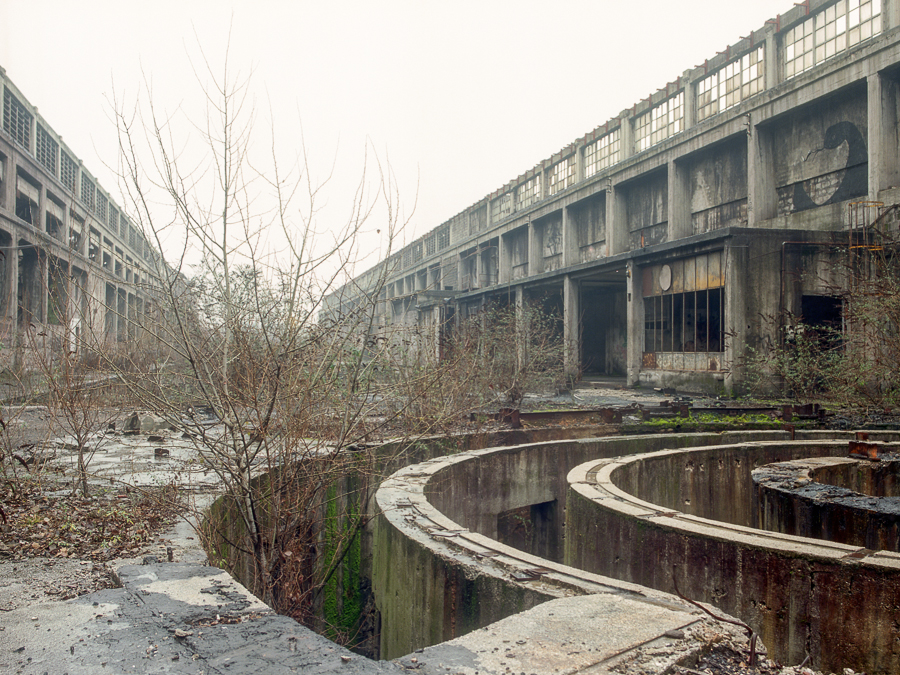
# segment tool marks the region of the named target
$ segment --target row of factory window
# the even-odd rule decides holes
[[[784,33],[784,78],[788,79],[881,32],[881,0],[839,0],[833,5],[809,17]],[[697,122],[726,110],[763,91],[765,87],[765,46],[760,44],[721,68],[697,81],[695,88]],[[681,90],[635,118],[633,124],[633,152],[642,152],[685,129],[685,91]],[[584,178],[588,178],[624,159],[621,128],[615,128],[582,148]],[[491,220],[497,222],[543,198],[540,172],[491,201]],[[577,183],[575,155],[551,166],[546,175],[547,185],[546,196],[551,196]]]
[[[582,177],[578,175],[576,154],[568,155],[545,170],[537,169],[516,186],[490,200],[487,212],[482,206],[461,213],[396,254],[388,262],[400,270],[408,269],[423,260],[451,246],[451,231],[459,233],[453,239],[483,231],[489,223],[497,223],[545,198],[561,192],[576,184],[581,178],[587,179],[625,159],[626,149],[622,126],[605,131],[600,137],[581,147]],[[763,91],[766,86],[765,74],[766,56],[765,44],[756,44],[748,51],[653,106],[633,119],[631,152],[640,153],[686,129],[685,91],[694,91],[695,118],[698,122],[729,109]],[[781,34],[783,77],[789,79],[836,55],[880,33],[882,29],[881,0],[838,0],[826,8],[806,18]]]
[[[18,144],[24,148],[76,198],[110,233],[121,238],[138,256],[149,259],[152,253],[139,231],[132,226],[124,214],[79,166],[78,162],[64,150],[43,125],[36,121],[25,105],[8,88],[4,86],[3,107],[3,128]]]

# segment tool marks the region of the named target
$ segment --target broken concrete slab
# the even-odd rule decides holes
[[[75,675],[97,673],[263,673],[330,673],[375,675],[400,672],[399,666],[367,660],[313,632],[289,618],[275,614],[221,569],[193,564],[165,563],[142,566],[124,566],[117,571],[122,588],[108,589],[65,602],[53,602],[6,612],[0,649],[0,671],[39,674],[49,672]]]
[[[426,675],[444,675],[448,672],[467,675],[502,675],[525,672],[535,675],[558,675],[565,672],[622,673],[668,672],[672,665],[691,662],[715,643],[725,638],[746,643],[746,638],[732,626],[715,621],[699,612],[678,611],[620,595],[600,594],[553,600],[450,641],[439,644],[395,660],[400,665]]]

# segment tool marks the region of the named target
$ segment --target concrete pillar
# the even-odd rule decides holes
[[[684,129],[688,130],[696,124],[697,116],[697,97],[696,99],[694,84],[691,78],[692,69],[683,72],[681,79],[684,93]]]
[[[578,377],[581,365],[580,360],[580,303],[578,282],[572,279],[571,275],[565,275],[563,279],[563,308],[564,346],[564,367],[566,375],[568,381],[573,381]]]
[[[607,191],[606,202],[606,231],[607,253],[609,256],[628,251],[628,236],[627,211],[624,195],[621,190],[612,187]]]
[[[732,244],[730,239],[726,244],[723,254],[723,261],[725,269],[724,306],[724,332],[726,336],[724,347],[724,356],[725,374],[724,387],[727,394],[734,394],[735,383],[743,380],[742,367],[744,360],[748,330],[746,302],[744,295],[745,290],[752,291],[753,286],[746,283],[747,258],[748,250],[746,246]]]
[[[542,240],[540,228],[532,221],[528,223],[528,259],[529,263],[528,268],[528,276],[532,276],[539,274],[543,271],[542,258]]]
[[[626,363],[627,385],[632,386],[639,384],[643,353],[644,321],[644,313],[640,270],[632,261],[628,261],[626,269],[627,286],[626,301],[627,336],[626,341]]]
[[[634,118],[629,114],[621,117],[620,136],[620,151],[622,160],[626,159],[634,154]]]
[[[578,263],[579,259],[578,255],[577,232],[575,228],[575,221],[569,215],[569,206],[564,206],[562,210],[562,242],[563,248],[562,263],[565,268]]]
[[[482,288],[487,286],[487,278],[486,271],[481,248],[476,243],[475,252],[475,263],[474,267],[475,271],[475,278],[474,282],[476,288]]]
[[[689,236],[693,233],[691,218],[690,197],[690,178],[688,169],[682,164],[673,160],[668,160],[668,211],[667,216],[668,222],[669,242]]]
[[[777,210],[777,194],[775,184],[773,146],[771,135],[763,129],[754,125],[752,118],[748,117],[748,150],[747,155],[748,167],[747,171],[748,191],[748,223],[750,227],[758,226],[761,222],[775,217]]]
[[[766,29],[764,52],[764,87],[767,89],[772,89],[778,85],[783,79],[783,69],[774,26],[767,24]]]
[[[4,315],[14,327],[17,323],[18,309],[18,293],[19,259],[17,245],[18,240],[16,228],[12,228],[12,238],[10,242],[9,248],[5,249],[5,291],[3,299],[3,307]]]
[[[38,301],[36,308],[36,314],[41,324],[46,324],[47,320],[49,281],[49,263],[48,256],[43,252],[39,252],[37,259],[37,273],[36,286],[35,290]]]
[[[885,32],[890,29],[900,26],[900,0],[883,0],[882,7],[883,21],[882,30]]]
[[[580,143],[576,145],[575,160],[576,164],[575,181],[580,183],[584,178],[584,151],[585,145]]]
[[[528,314],[526,311],[526,299],[524,286],[520,285],[515,288],[516,341],[516,347],[517,365],[520,369],[524,367],[527,359],[527,339],[530,328],[528,324]]]
[[[431,311],[431,321],[432,325],[431,335],[434,342],[432,346],[433,347],[432,354],[436,362],[441,361],[441,330],[443,323],[443,304],[436,304]]]
[[[508,234],[501,234],[499,238],[499,262],[498,279],[500,284],[509,283],[512,275],[511,270],[512,266],[511,263],[512,255],[511,253],[510,238]]]
[[[876,73],[867,77],[868,125],[868,200],[878,202],[880,191],[890,187],[900,186],[900,140],[898,136],[897,102],[898,98],[898,88],[895,82]]]

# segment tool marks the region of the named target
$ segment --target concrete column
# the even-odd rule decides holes
[[[14,195],[11,188],[13,182],[14,172],[10,169],[13,163],[12,158],[8,157],[5,159],[0,159],[0,191],[3,191],[0,195],[0,204],[4,204],[9,211],[14,211]]]
[[[6,280],[7,286],[5,313],[10,322],[10,328],[13,350],[13,367],[18,373],[24,366],[24,347],[25,341],[19,326],[18,318],[19,308],[18,295],[19,257],[18,246],[19,240],[17,227],[12,227],[12,238],[11,245],[7,252],[6,264],[7,268]]]
[[[607,253],[609,256],[628,251],[628,237],[627,210],[624,196],[619,189],[612,188],[607,191],[606,204],[606,231]]]
[[[898,88],[896,83],[876,73],[867,77],[868,125],[868,200],[878,202],[880,191],[890,187],[900,186],[900,140],[898,136],[897,101]]]
[[[521,369],[524,365],[527,359],[527,339],[530,328],[527,322],[528,315],[526,311],[526,299],[524,286],[520,285],[515,288],[516,337],[516,346],[517,366]]]
[[[498,279],[500,284],[510,283],[511,278],[511,254],[510,239],[508,234],[501,234],[499,238],[499,262]]]
[[[563,256],[562,263],[565,268],[579,262],[578,256],[577,233],[575,227],[575,220],[569,217],[569,206],[564,206],[562,210],[562,234]]]
[[[883,0],[882,6],[883,24],[883,32],[900,25],[900,0]]]
[[[5,255],[5,264],[6,272],[4,281],[5,283],[5,291],[3,299],[3,306],[4,316],[11,321],[12,326],[16,326],[18,313],[18,268],[19,259],[17,245],[18,240],[16,228],[12,227],[12,239],[10,243],[10,247],[4,251]]]
[[[542,245],[540,228],[532,221],[528,225],[528,258],[529,262],[528,269],[528,276],[532,276],[541,273],[543,267],[542,262]]]
[[[584,178],[584,152],[585,144],[576,144],[575,160],[576,162],[576,182],[581,182]]]
[[[673,160],[668,160],[668,210],[667,217],[668,221],[669,241],[675,240],[690,236],[693,232],[691,220],[690,197],[690,182],[689,171],[680,163]]]
[[[684,127],[687,131],[696,124],[697,116],[697,97],[696,99],[694,84],[691,78],[691,68],[683,73],[681,78],[684,94]]]
[[[747,247],[739,245],[733,246],[730,240],[725,246],[723,260],[725,268],[724,307],[724,330],[726,337],[724,347],[724,363],[726,371],[724,385],[726,393],[734,394],[735,382],[739,382],[743,379],[742,366],[745,354],[747,334],[749,327],[746,315],[747,310],[744,292],[749,292],[753,289],[746,284],[747,264]]]
[[[480,244],[476,250],[476,273],[478,285],[479,288],[485,288],[490,285],[489,280],[490,270],[485,257],[486,251]]]
[[[578,282],[572,279],[571,275],[565,275],[563,279],[563,304],[564,308],[563,315],[564,339],[564,368],[568,382],[575,381],[580,371],[580,317],[579,286]]]
[[[629,114],[621,118],[620,135],[620,141],[621,159],[626,159],[634,154],[634,117]]]
[[[627,327],[626,350],[626,363],[627,383],[630,387],[639,384],[643,350],[644,324],[644,313],[640,270],[632,261],[628,261],[626,272],[627,280],[626,309]]]
[[[441,338],[443,313],[442,311],[443,307],[442,304],[437,304],[432,309],[431,315],[432,327],[433,350],[432,353],[436,362],[439,362],[441,357]]]
[[[777,86],[783,79],[783,71],[781,55],[778,49],[778,45],[774,26],[767,25],[766,30],[764,50],[764,67],[765,75],[764,88],[771,89]]]
[[[758,226],[761,222],[775,217],[777,210],[777,194],[775,184],[774,168],[773,145],[770,134],[754,124],[752,118],[748,117],[748,168],[747,172],[748,190],[748,223],[750,227]]]
[[[49,283],[49,260],[46,254],[42,252],[38,254],[37,267],[36,271],[38,275],[37,282],[37,286],[34,290],[38,299],[38,304],[35,308],[37,317],[41,324],[46,324],[47,320]]]

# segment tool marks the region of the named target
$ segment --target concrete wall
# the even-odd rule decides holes
[[[468,451],[405,468],[384,482],[375,495],[380,514],[376,522],[373,568],[373,588],[382,626],[382,657],[405,653],[485,625],[481,622],[512,615],[524,606],[567,593],[610,592],[610,587],[635,591],[634,587],[516,549],[495,540],[499,516],[516,508],[555,501],[557,515],[567,511],[565,472],[585,458],[707,443],[722,439],[718,434],[640,436],[524,444],[513,448],[498,447]],[[784,432],[742,432],[725,435],[738,441],[754,438],[788,438]],[[533,570],[544,570],[535,577]]]
[[[138,229],[31,104],[0,68],[0,105],[8,118],[22,122],[16,129],[0,128],[0,252],[3,258],[0,277],[0,368],[30,369],[36,352],[47,349],[57,352],[80,348],[76,337],[90,330],[112,343],[139,338],[151,312],[155,290],[157,256]]]
[[[505,545],[480,531],[496,532],[498,516],[513,508],[555,499],[559,513],[565,509],[565,467],[587,456],[608,456],[657,448],[707,443],[722,436],[713,434],[619,437],[527,444],[513,448],[500,447],[465,451],[451,457],[437,458],[402,469],[383,482],[375,495],[379,512],[374,535],[373,588],[381,619],[381,657],[390,658],[464,634],[551,598],[582,593],[623,593],[658,603],[678,604],[674,598],[549,560]],[[735,439],[786,437],[783,432],[750,432],[733,434]]]
[[[749,472],[756,466],[803,456],[834,456],[846,453],[846,443],[761,443],[688,450],[672,450],[631,458],[586,463],[569,473],[570,489],[567,501],[565,564],[669,592],[677,588],[687,597],[709,603],[746,621],[760,634],[771,655],[784,663],[799,663],[809,654],[815,667],[830,672],[846,667],[869,672],[900,672],[900,653],[895,649],[900,636],[900,558],[884,552],[857,554],[857,547],[766,533],[747,527],[752,517],[752,484]]]
[[[900,467],[897,461],[874,462],[850,458],[813,458],[764,466],[753,471],[753,514],[755,527],[796,536],[816,538],[874,550],[900,551],[900,503],[897,478]]]

